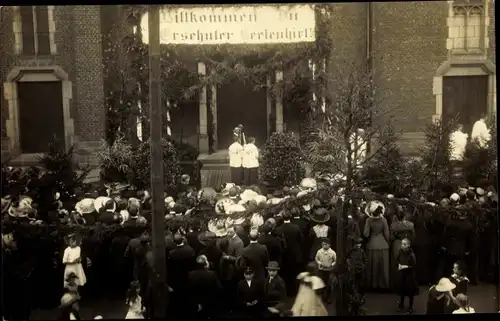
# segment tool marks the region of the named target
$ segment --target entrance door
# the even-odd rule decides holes
[[[256,142],[257,146],[262,146],[265,142],[267,138],[267,103],[266,88],[254,92],[252,84],[246,84],[242,81],[233,81],[233,82],[220,86],[217,92],[217,112],[218,144],[219,149],[227,149],[232,142],[232,133],[234,128],[239,124],[243,124],[246,137],[252,136],[256,138]]]
[[[481,117],[481,115],[487,112],[488,80],[488,76],[445,76],[443,79],[443,121],[446,123],[457,117],[457,121],[464,126],[464,133],[471,134],[473,124]]]
[[[48,151],[49,144],[54,141],[55,136],[59,141],[64,142],[64,122],[62,92],[62,82],[17,82],[19,106],[20,142],[22,153],[43,153]]]

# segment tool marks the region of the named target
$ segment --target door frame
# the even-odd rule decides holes
[[[63,106],[64,136],[66,151],[75,143],[74,123],[70,111],[70,101],[72,98],[72,84],[69,80],[68,74],[59,66],[46,66],[42,67],[13,67],[6,78],[6,82],[4,82],[4,97],[7,102],[8,112],[8,117],[5,124],[8,141],[8,151],[11,156],[21,156],[24,158],[31,158],[39,154],[31,154],[23,153],[20,146],[20,131],[19,108],[19,104],[17,86],[17,82],[49,82],[60,81],[62,84],[62,93],[61,91]]]
[[[443,105],[443,76],[488,76],[487,111],[489,116],[496,113],[496,67],[489,59],[479,59],[477,60],[449,60],[445,62],[439,67],[433,80],[433,93],[435,97],[435,113],[433,116],[433,121],[441,120]]]

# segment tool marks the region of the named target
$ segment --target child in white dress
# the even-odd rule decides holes
[[[142,299],[139,293],[140,289],[140,285],[138,281],[132,281],[129,289],[127,292],[127,299],[126,304],[130,307],[124,319],[144,319],[144,314],[143,316],[144,309],[142,305]]]
[[[71,273],[75,273],[76,277],[75,281],[78,286],[82,286],[86,284],[86,277],[82,266],[81,249],[78,245],[74,234],[68,235],[68,240],[69,246],[65,249],[62,263],[66,265],[64,273],[64,282],[66,283],[67,276]]]

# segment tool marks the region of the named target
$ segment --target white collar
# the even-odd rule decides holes
[[[290,223],[292,221],[289,220],[285,220],[284,223]]]
[[[258,243],[258,241],[252,241],[251,239],[250,243],[253,244]]]

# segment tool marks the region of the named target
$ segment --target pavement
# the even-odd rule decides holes
[[[96,300],[97,301],[81,302],[81,312],[80,312],[82,319],[92,319],[99,314],[105,319],[120,319],[124,318],[127,312],[127,307],[123,301],[106,299]],[[472,306],[477,313],[494,313],[499,311],[496,295],[496,289],[494,285],[469,286],[469,298]],[[391,294],[367,293],[365,307],[367,315],[396,315],[401,313],[396,313],[398,296]],[[424,314],[428,292],[428,287],[420,287],[420,295],[415,297],[414,306],[414,314]],[[56,308],[51,310],[36,310],[32,312],[31,320],[54,320],[58,318],[58,312]],[[335,309],[333,305],[329,305],[328,308],[330,315],[335,315]]]

